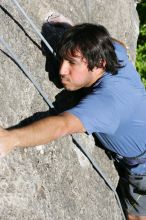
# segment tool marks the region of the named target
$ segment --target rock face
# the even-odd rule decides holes
[[[0,160],[0,219],[5,220],[26,220],[30,219],[37,220],[65,220],[69,219],[76,220],[122,220],[119,208],[113,194],[108,188],[100,177],[95,171],[89,162],[72,141],[72,137],[68,136],[44,146],[39,146],[27,149],[17,149],[4,158]],[[35,0],[19,0],[19,2],[40,30],[44,19],[48,11],[53,10],[57,10],[72,19],[74,23],[88,22],[94,22],[106,25],[112,36],[125,42],[129,50],[129,54],[134,62],[135,56],[136,41],[138,34],[138,19],[133,0],[121,0],[117,1],[109,0],[104,1],[96,0],[89,1],[77,0],[73,1],[65,0],[43,1]],[[47,112],[48,107],[31,83],[24,75],[20,69],[7,54],[6,49],[0,44],[1,51],[0,54],[0,91],[1,95],[0,102],[0,126],[7,127],[13,126],[23,121],[27,118],[34,120]],[[48,80],[48,74],[45,70],[45,65],[46,61],[39,48],[40,40],[25,19],[17,9],[13,1],[7,0],[1,0],[0,20],[1,20],[0,32],[5,40],[11,47],[21,62],[25,64],[46,93],[51,101],[54,103],[61,93],[61,90],[56,88],[54,84]],[[92,154],[99,165],[116,186],[118,177],[113,165],[104,152],[104,151],[97,147],[92,136],[84,135],[78,135],[85,148]]]

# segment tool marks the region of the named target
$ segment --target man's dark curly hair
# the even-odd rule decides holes
[[[66,30],[61,39],[59,44],[57,53],[61,62],[65,59],[71,61],[76,55],[77,51],[81,52],[82,56],[87,59],[88,65],[88,69],[92,71],[94,67],[101,67],[105,69],[105,71],[110,72],[114,75],[118,73],[118,69],[123,67],[121,63],[122,61],[118,60],[117,55],[116,57],[115,49],[113,44],[113,40],[110,35],[106,28],[101,25],[90,24],[88,23],[84,23],[82,24],[76,25]],[[105,63],[105,66],[102,64]]]

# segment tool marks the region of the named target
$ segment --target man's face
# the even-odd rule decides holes
[[[60,75],[61,81],[65,89],[72,91],[77,90],[84,87],[88,87],[92,85],[94,82],[93,75],[93,71],[88,70],[88,64],[85,58],[84,59],[80,52],[75,53],[75,57],[72,57],[71,60],[63,60],[63,61],[60,68]]]

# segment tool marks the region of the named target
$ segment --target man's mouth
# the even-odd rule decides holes
[[[64,84],[68,83],[69,81],[69,79],[65,78],[61,78],[61,82]]]

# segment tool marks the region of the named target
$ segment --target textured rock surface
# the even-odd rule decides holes
[[[76,146],[72,141],[71,137],[64,137],[45,146],[40,146],[27,149],[17,149],[0,161],[0,219],[5,220],[26,220],[30,219],[37,220],[64,220],[68,219],[83,220],[107,220],[121,220],[120,212],[113,194],[107,187],[102,180]],[[131,57],[134,61],[136,43],[138,31],[138,19],[133,0],[121,0],[117,1],[109,0],[104,1],[98,0],[89,1],[77,0],[71,2],[67,0],[42,1],[36,0],[19,1],[27,13],[38,27],[40,29],[45,16],[49,10],[57,10],[69,17],[76,23],[88,21],[100,23],[106,26],[114,37],[124,41],[130,50]],[[0,125],[6,127],[12,126],[33,115],[34,113],[47,111],[48,107],[32,85],[15,63],[2,52],[6,49],[1,44],[0,61]],[[1,22],[0,31],[5,39],[13,49],[19,58],[29,69],[45,91],[52,102],[54,102],[56,97],[61,91],[54,86],[54,84],[48,81],[48,74],[45,70],[45,59],[37,46],[32,41],[32,39],[40,45],[40,39],[35,35],[30,26],[19,12],[13,2],[8,0],[1,0],[0,18]],[[79,136],[84,145],[95,158],[111,180],[112,180],[115,186],[118,178],[113,166],[112,162],[108,160],[104,152],[96,146],[92,137],[84,135]]]

